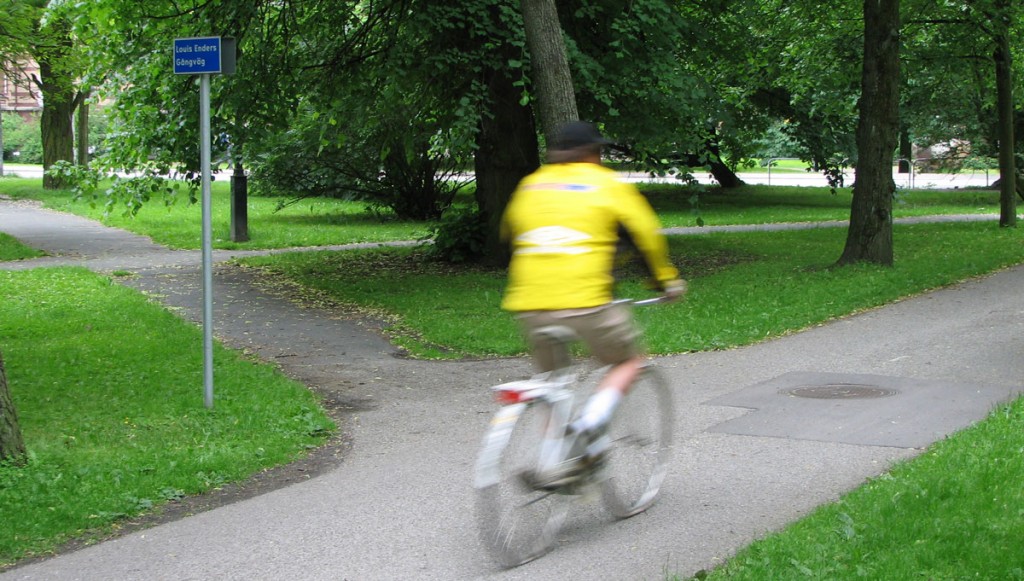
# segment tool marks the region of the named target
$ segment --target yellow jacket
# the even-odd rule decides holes
[[[509,269],[509,281],[501,307],[509,311],[552,310],[599,306],[612,301],[613,263],[620,232],[625,232],[643,256],[654,280],[661,286],[678,278],[678,273],[668,260],[667,245],[659,231],[660,224],[650,205],[634,186],[619,181],[614,171],[594,163],[547,164],[522,180],[511,198],[501,223],[501,236],[512,243],[512,257]]]

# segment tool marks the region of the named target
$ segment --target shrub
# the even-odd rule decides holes
[[[454,175],[459,162],[432,142],[434,136],[428,132],[411,129],[407,118],[398,123],[376,118],[372,124],[349,117],[344,127],[324,122],[322,116],[300,112],[288,130],[247,146],[250,155],[254,194],[294,196],[300,199],[308,197],[326,197],[358,200],[391,211],[400,219],[419,220],[435,220],[442,216],[465,183]]]
[[[6,113],[2,115],[3,131],[3,157],[5,161],[34,164],[42,164],[43,156],[40,125],[38,115],[33,115],[27,120],[16,113]]]
[[[428,256],[433,259],[456,263],[478,262],[485,254],[488,225],[482,214],[478,210],[462,209],[453,209],[446,213],[437,225],[433,227],[430,236],[433,240],[433,244],[428,251]]]

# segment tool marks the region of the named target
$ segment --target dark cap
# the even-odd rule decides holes
[[[596,127],[591,123],[580,121],[571,121],[559,127],[555,134],[554,143],[548,148],[554,150],[569,150],[588,145],[607,145],[613,143],[604,138]]]

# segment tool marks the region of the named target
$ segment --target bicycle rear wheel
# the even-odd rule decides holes
[[[623,399],[609,425],[609,433],[612,443],[605,466],[605,478],[602,483],[602,495],[605,505],[618,518],[628,518],[645,510],[653,504],[666,474],[671,455],[673,410],[671,393],[665,380],[655,369],[648,367],[642,373],[633,386],[628,396]]]
[[[522,477],[523,471],[537,469],[542,438],[547,427],[551,409],[540,400],[531,404],[507,405],[498,412],[484,441],[476,467],[477,516],[483,542],[498,562],[505,567],[514,567],[540,557],[553,547],[568,510],[569,497],[563,494],[534,490]]]

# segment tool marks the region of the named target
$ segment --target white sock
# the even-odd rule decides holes
[[[607,388],[597,391],[588,399],[580,416],[573,424],[575,431],[580,432],[594,429],[605,424],[610,420],[613,413],[622,398],[622,393],[616,389]]]

